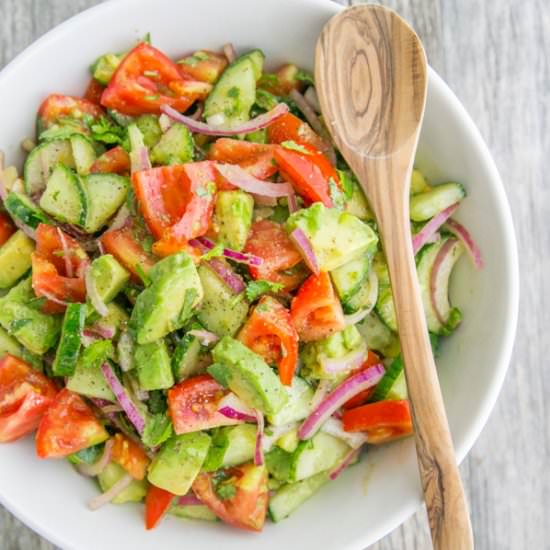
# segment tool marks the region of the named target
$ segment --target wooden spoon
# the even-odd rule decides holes
[[[411,172],[425,105],[427,86],[427,69],[425,53],[418,37],[405,21],[391,10],[380,6],[364,5],[345,10],[331,19],[324,28],[317,45],[316,58],[316,76],[317,90],[324,118],[336,144],[359,179],[377,220],[389,269],[414,426],[417,455],[434,548],[441,550],[467,550],[473,548],[473,540],[467,504],[457,465],[428,334],[416,273],[409,219],[409,197]]]

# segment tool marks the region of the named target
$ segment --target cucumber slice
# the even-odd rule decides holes
[[[316,475],[299,482],[285,485],[282,487],[270,498],[268,511],[270,517],[274,522],[278,522],[287,517],[300,506],[329,481],[329,477],[325,471]]]
[[[101,84],[106,86],[125,55],[119,55],[108,53],[98,58],[91,68],[93,78]]]
[[[87,137],[81,134],[74,134],[70,139],[71,148],[77,173],[80,175],[85,175],[89,174],[91,168],[97,157],[93,144]]]
[[[68,167],[74,168],[71,144],[69,140],[53,140],[40,144],[31,151],[26,160],[24,166],[24,176],[25,190],[28,195],[32,196],[41,191],[46,187],[46,183],[52,171],[58,164],[62,164]]]
[[[368,348],[379,352],[386,357],[395,357],[400,351],[399,341],[395,333],[393,332],[383,323],[375,312],[371,312],[365,319],[356,325],[357,329],[366,341]]]
[[[461,184],[452,182],[435,186],[428,191],[417,194],[411,197],[410,202],[410,219],[417,222],[425,221],[430,219],[443,210],[456,203],[462,200],[466,195],[465,189]]]
[[[406,399],[407,392],[404,374],[404,364],[401,356],[394,359],[377,386],[369,401],[372,402],[391,399]]]
[[[229,126],[241,123],[249,119],[249,113],[256,100],[256,81],[262,73],[264,54],[257,49],[236,59],[223,73],[205,102],[205,118],[209,119],[216,115],[220,115],[220,121]]]
[[[12,235],[0,248],[0,289],[5,289],[9,288],[17,282],[31,267],[31,256],[34,250],[34,242],[20,230]]]
[[[23,349],[19,342],[9,335],[7,331],[0,327],[0,358],[4,357],[7,354],[17,357],[21,358],[23,355]]]
[[[160,141],[162,134],[162,130],[159,123],[159,117],[151,114],[146,114],[138,117],[135,122],[143,137],[144,144],[148,149],[153,147]]]
[[[194,153],[194,144],[192,136],[187,127],[182,124],[174,123],[170,128],[160,139],[151,152],[151,160],[154,164],[163,165],[180,164],[192,161]]]
[[[342,302],[347,302],[360,290],[369,272],[370,266],[370,258],[367,254],[360,257],[349,262],[330,272],[332,281]]]
[[[389,285],[383,285],[379,289],[378,299],[376,305],[376,311],[384,323],[393,331],[397,331],[397,323],[395,310],[391,288]]]
[[[205,505],[175,505],[170,508],[168,513],[179,518],[209,521],[218,521],[217,516]]]
[[[92,174],[84,178],[84,186],[86,191],[87,201],[87,210],[84,228],[88,233],[94,233],[104,226],[120,207],[126,199],[129,187],[129,182],[128,178],[114,174]]]
[[[143,500],[147,492],[147,482],[144,480],[139,481],[134,479],[128,487],[114,497],[110,502],[114,504],[123,504],[129,502],[139,502]],[[98,481],[102,491],[106,492],[127,473],[122,467],[111,461],[98,476]]]
[[[62,165],[58,165],[49,178],[46,189],[40,200],[40,205],[42,209],[60,222],[79,225],[83,225],[86,218],[87,203],[85,190],[79,177],[70,169]]]
[[[86,314],[86,308],[84,304],[76,303],[71,303],[67,307],[63,321],[60,340],[52,367],[52,372],[57,376],[71,376],[75,371],[81,346],[81,333],[84,325]]]
[[[28,196],[11,191],[8,195],[4,203],[5,208],[12,217],[17,219],[26,225],[34,229],[41,223],[51,223],[45,212],[42,211]]]
[[[379,289],[378,278],[375,272],[371,271],[367,279],[363,283],[358,292],[353,295],[347,302],[343,302],[342,305],[344,313],[348,314],[352,314],[361,310],[372,310],[377,302]]]

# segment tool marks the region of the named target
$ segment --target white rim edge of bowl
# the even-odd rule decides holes
[[[519,305],[519,270],[517,244],[510,207],[501,178],[493,158],[479,130],[458,98],[445,82],[433,68],[429,67],[429,77],[434,86],[443,94],[450,108],[458,116],[466,131],[483,157],[491,177],[498,199],[499,207],[510,221],[509,225],[505,226],[504,239],[510,245],[507,249],[507,261],[510,278],[511,295],[509,302],[509,309],[505,331],[504,345],[501,349],[497,363],[500,368],[496,371],[494,382],[481,403],[481,411],[478,419],[467,431],[461,444],[456,447],[457,460],[461,463],[473,446],[487,422],[502,388],[512,355],[517,326]],[[76,20],[90,15],[91,13],[105,9],[110,4],[130,0],[109,0],[78,13],[51,29],[27,47],[0,71],[0,86],[5,77],[14,70],[37,50],[55,36],[57,37]],[[22,509],[6,499],[0,494],[0,503],[31,529],[54,544],[66,550],[79,550],[70,546],[54,532],[39,524]],[[379,540],[401,525],[418,510],[423,500],[419,497],[374,530],[369,531],[369,539],[374,534],[375,540]],[[331,0],[299,0],[314,5],[322,4],[331,6],[335,13],[345,8]],[[360,550],[369,542],[362,542],[365,538],[346,545],[342,550]]]

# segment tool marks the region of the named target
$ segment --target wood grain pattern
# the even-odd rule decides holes
[[[546,0],[502,0],[481,2],[477,0],[379,0],[381,4],[394,8],[415,28],[422,40],[430,63],[446,80],[474,119],[493,154],[502,176],[510,202],[523,266],[519,328],[514,357],[499,400],[486,427],[461,467],[461,471],[471,506],[473,528],[477,550],[550,550],[548,535],[548,517],[550,513],[550,422],[543,420],[549,418],[550,372],[548,361],[550,354],[550,293],[546,291],[550,269],[550,188],[548,184],[548,163],[550,155],[550,3]],[[103,0],[0,0],[0,67],[48,30],[72,15]],[[369,550],[424,550],[430,547],[430,535],[423,509]],[[55,550],[55,546],[40,538],[0,506],[0,550]],[[350,0],[337,0],[346,6]]]
[[[434,548],[441,550],[466,550],[474,548],[467,505],[456,461],[424,315],[411,241],[409,206],[410,177],[424,111],[427,89],[427,66],[424,50],[416,34],[395,12],[380,6],[355,6],[334,17],[325,27],[318,42],[316,56],[316,78],[317,90],[324,117],[338,147],[360,180],[377,220],[389,269],[414,423],[417,455]]]

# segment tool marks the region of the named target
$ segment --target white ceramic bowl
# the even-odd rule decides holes
[[[186,522],[169,517],[153,532],[144,531],[141,506],[107,506],[93,514],[86,507],[86,501],[98,492],[93,483],[79,476],[63,461],[41,461],[36,458],[31,437],[25,441],[0,447],[0,501],[27,524],[63,549],[78,550],[156,550],[166,548],[245,550],[278,550],[282,548],[308,550],[355,550],[365,548],[399,525],[420,506],[421,494],[412,439],[371,452],[366,461],[348,471],[279,525],[268,524],[262,535],[243,533],[218,524]],[[33,133],[35,111],[41,99],[51,92],[81,94],[89,77],[87,66],[99,55],[107,51],[122,51],[149,31],[155,44],[173,56],[197,48],[216,48],[230,40],[241,50],[260,46],[273,66],[287,59],[312,69],[315,42],[325,21],[341,8],[327,0],[120,0],[104,3],[73,18],[41,38],[0,74],[0,148],[6,152],[9,161],[20,161],[19,143],[22,137]],[[440,77],[431,70],[427,106],[417,163],[433,181],[456,180],[464,183],[469,193],[457,217],[471,230],[483,252],[487,268],[476,273],[465,259],[459,263],[451,292],[464,314],[464,325],[445,343],[438,361],[443,392],[458,457],[461,461],[480,433],[497,398],[511,354],[518,310],[518,265],[512,220],[503,187],[492,159],[472,120]]]

